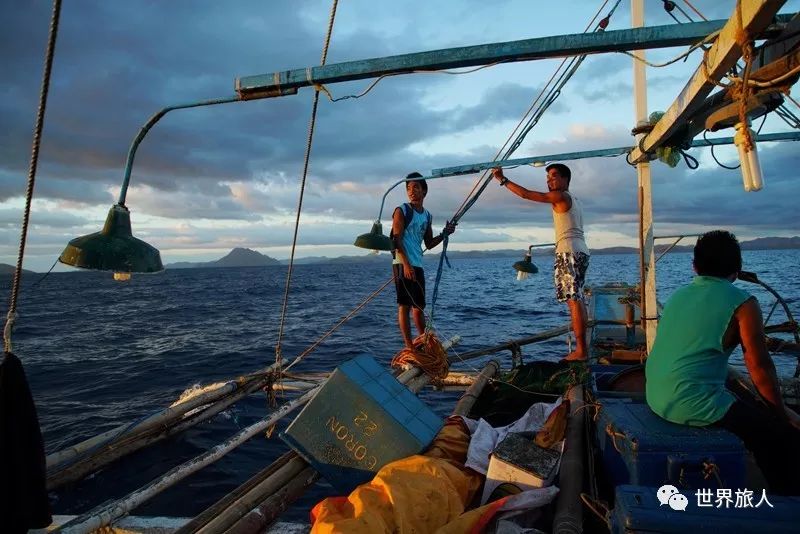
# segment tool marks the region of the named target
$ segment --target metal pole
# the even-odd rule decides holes
[[[244,100],[237,95],[235,96],[176,105],[163,108],[151,117],[140,130],[130,146],[126,162],[125,171],[117,205],[124,206],[131,175],[133,162],[138,146],[149,131],[161,118],[169,112],[175,110],[206,106],[234,102]]]
[[[654,252],[651,175],[649,161],[642,161],[637,164],[638,183],[640,190],[640,241],[641,245],[640,258],[643,267],[641,283],[642,301],[641,309],[647,343],[647,349],[649,353],[655,338],[657,307]],[[637,50],[633,61],[635,109],[637,127],[648,123],[646,74],[644,60],[645,53],[641,50]],[[644,27],[644,0],[632,0],[632,27]],[[640,134],[636,137],[637,145],[646,135]]]

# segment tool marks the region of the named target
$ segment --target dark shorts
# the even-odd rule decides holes
[[[416,281],[408,279],[403,276],[403,266],[400,264],[393,264],[393,270],[398,304],[416,307],[421,309],[425,309],[425,283],[424,272],[421,267],[414,267]]]
[[[556,291],[556,297],[559,302],[565,302],[569,300],[583,300],[583,289],[585,278],[589,263],[589,256],[580,252],[575,253],[567,252],[555,253],[554,268],[554,279]]]

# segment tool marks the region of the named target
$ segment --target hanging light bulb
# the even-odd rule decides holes
[[[763,186],[763,179],[756,145],[754,140],[755,134],[746,123],[739,122],[735,125],[736,133],[734,137],[734,143],[736,146],[740,161],[744,189],[748,192],[761,190]],[[752,143],[752,147],[748,150],[746,139],[746,132],[749,132]]]
[[[521,281],[526,279],[530,273],[534,274],[538,272],[538,268],[531,262],[531,251],[534,246],[530,245],[522,261],[514,262],[513,267],[517,272],[517,280]]]

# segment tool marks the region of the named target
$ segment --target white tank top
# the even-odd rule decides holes
[[[584,236],[582,214],[582,206],[579,200],[571,194],[569,194],[572,201],[571,207],[567,212],[559,213],[553,210],[553,216],[556,246],[556,253],[567,252],[575,253],[580,252],[589,255],[589,250],[585,242]]]

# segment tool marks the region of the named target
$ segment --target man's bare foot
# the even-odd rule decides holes
[[[587,358],[586,358],[585,354],[580,353],[576,351],[572,351],[574,352],[569,353],[566,357],[561,360],[564,361],[586,361]]]

